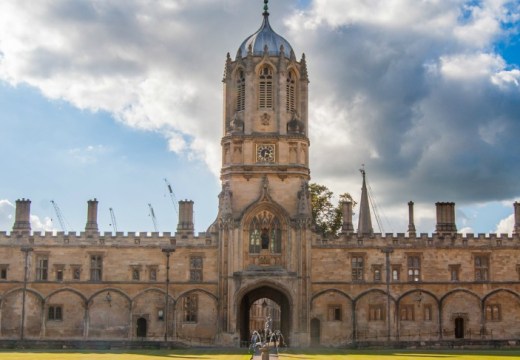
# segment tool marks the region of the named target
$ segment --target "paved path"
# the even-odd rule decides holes
[[[272,354],[270,354],[270,360],[278,360],[278,355]],[[252,355],[254,356],[250,359],[253,360],[261,360],[261,355]]]

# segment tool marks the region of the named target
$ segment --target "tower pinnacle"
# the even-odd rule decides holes
[[[269,16],[268,7],[268,0],[264,0],[264,4],[263,11],[264,9],[263,15],[265,16]]]

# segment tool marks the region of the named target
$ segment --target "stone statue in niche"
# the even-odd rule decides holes
[[[243,121],[238,114],[239,113],[236,113],[229,125],[229,131],[233,133],[242,133],[244,130],[244,123]]]
[[[301,188],[298,192],[298,211],[299,215],[306,216],[310,216],[311,212],[311,206],[310,197],[309,186],[307,181],[303,180],[301,184]]]
[[[261,247],[263,250],[267,250],[269,247],[269,236],[267,227],[262,229],[261,238]]]
[[[220,207],[221,215],[223,216],[230,215],[232,212],[231,200],[232,194],[229,183],[227,182],[223,184],[223,185],[221,193],[219,197],[220,197]]]
[[[290,133],[304,134],[305,132],[305,127],[297,111],[293,109],[291,120],[288,122],[287,127],[287,131]]]

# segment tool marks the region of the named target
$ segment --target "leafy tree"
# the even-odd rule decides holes
[[[312,215],[316,231],[325,237],[336,236],[338,233],[342,225],[342,204],[347,201],[352,202],[353,207],[357,204],[349,193],[344,193],[339,196],[339,202],[335,205],[333,204],[332,199],[334,195],[326,186],[314,183],[310,183],[309,188],[311,197]]]

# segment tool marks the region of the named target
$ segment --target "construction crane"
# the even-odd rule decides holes
[[[117,228],[117,224],[115,214],[113,210],[113,208],[109,208],[110,215],[111,217],[111,221],[112,221],[111,225],[113,228],[115,233],[117,233],[118,229]]]
[[[61,210],[58,205],[54,200],[50,200],[51,204],[52,204],[60,225],[62,231],[67,232],[68,232],[68,230],[67,223],[62,214]]]
[[[149,215],[152,219],[155,231],[155,232],[159,232],[158,231],[157,221],[155,215],[154,210],[151,204],[150,203],[148,204],[149,210]]]
[[[178,202],[172,189],[172,187],[171,185],[166,178],[164,178],[169,194],[171,200],[175,211],[178,215],[177,205],[177,201]]]

